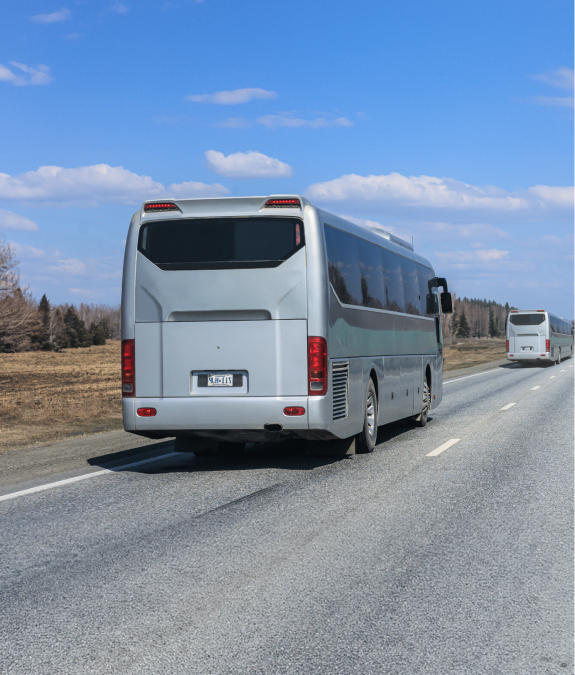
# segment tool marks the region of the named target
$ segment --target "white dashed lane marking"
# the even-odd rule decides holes
[[[548,379],[553,379],[557,376],[552,376]]]
[[[499,410],[503,411],[506,410],[517,404],[514,402],[513,402],[506,405]]]
[[[540,386],[539,385],[534,387],[530,390],[532,391],[536,390],[540,388]]]
[[[431,457],[437,456],[443,452],[448,449],[461,439],[451,439],[426,455],[426,456]]]

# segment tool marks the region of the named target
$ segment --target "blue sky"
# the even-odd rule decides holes
[[[119,302],[123,243],[131,215],[146,198],[302,193],[320,206],[361,223],[376,223],[410,240],[458,295],[493,299],[523,307],[542,307],[573,318],[573,8],[570,0],[483,2],[293,1],[289,3],[165,0],[3,0],[0,27],[0,231],[16,246],[23,280],[39,298],[45,291],[52,302]]]

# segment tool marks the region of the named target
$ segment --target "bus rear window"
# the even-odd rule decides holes
[[[538,314],[510,314],[510,320],[511,324],[518,326],[537,325],[543,324],[545,320],[545,316],[542,312]]]
[[[161,269],[167,270],[238,269],[276,267],[304,246],[303,222],[297,218],[268,217],[247,218],[202,218],[155,221],[144,224],[139,233],[138,251]]]

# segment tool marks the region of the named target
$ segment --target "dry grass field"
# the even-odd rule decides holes
[[[446,372],[471,367],[498,360],[505,359],[506,355],[505,344],[505,339],[498,338],[486,339],[477,339],[470,338],[466,339],[453,339],[453,345],[444,344],[444,371]]]
[[[102,346],[94,346],[83,349],[68,349],[59,353],[47,352],[29,352],[0,355],[0,451],[81,434],[121,429],[120,342],[113,340]],[[445,371],[455,370],[505,358],[505,339],[465,339],[451,345],[445,345]]]
[[[62,352],[28,352],[0,355],[0,451],[58,439],[71,435],[121,429],[120,340],[109,340],[105,346],[63,350]]]

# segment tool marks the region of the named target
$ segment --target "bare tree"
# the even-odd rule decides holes
[[[15,259],[13,247],[6,241],[4,237],[0,237],[0,351],[22,351],[32,348],[32,337],[41,326],[36,304],[28,288],[20,288],[20,282],[18,266],[19,261]]]

